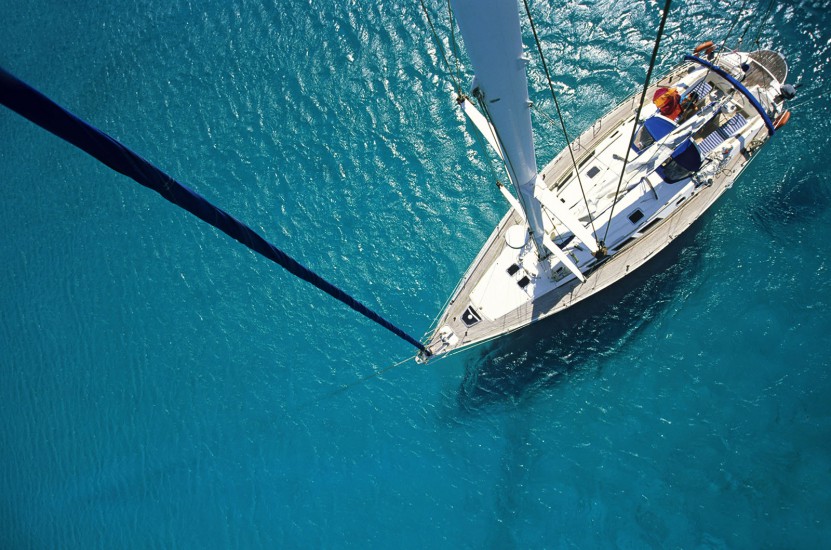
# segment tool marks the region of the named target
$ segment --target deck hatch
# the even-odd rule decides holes
[[[466,326],[471,327],[480,322],[481,318],[478,313],[474,309],[472,305],[467,307],[462,314],[461,319]]]
[[[635,224],[645,217],[644,216],[643,212],[639,209],[637,209],[628,216],[629,220],[634,224]]]

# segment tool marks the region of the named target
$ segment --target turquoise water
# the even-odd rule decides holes
[[[828,368],[831,288],[826,240],[831,219],[829,98],[819,96],[830,81],[831,9],[827,2],[778,2],[760,41],[787,54],[793,80],[802,80],[790,124],[765,148],[738,183],[693,229],[633,280],[576,311],[498,342],[424,367],[411,362],[342,392],[336,390],[410,356],[409,346],[186,214],[6,110],[0,110],[0,211],[5,227],[0,246],[0,548],[92,547],[623,548],[819,548],[831,537],[831,381]],[[417,336],[428,326],[505,209],[479,145],[452,106],[451,88],[417,2],[213,2],[63,3],[36,1],[2,4],[0,64],[253,226],[288,252]],[[584,128],[641,83],[651,49],[659,2],[532,3],[572,132]],[[665,69],[702,39],[723,39],[739,11],[734,2],[676,1],[660,61]],[[538,141],[543,161],[564,145],[542,119]],[[534,101],[549,109],[542,72],[531,72]],[[430,1],[443,37],[448,35],[442,2]],[[769,4],[750,0],[743,24]]]

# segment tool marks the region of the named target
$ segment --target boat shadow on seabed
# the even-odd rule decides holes
[[[633,275],[625,278],[594,296],[569,308],[566,312],[541,321],[483,347],[466,361],[457,399],[460,409],[470,412],[504,404],[515,404],[545,389],[565,381],[578,372],[600,371],[601,361],[620,349],[643,327],[660,313],[665,306],[691,278],[687,274],[698,273],[703,255],[695,224]]]

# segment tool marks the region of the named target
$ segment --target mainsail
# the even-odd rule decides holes
[[[583,276],[578,268],[553,242],[547,235],[543,219],[543,206],[594,253],[598,249],[596,241],[585,227],[547,188],[538,175],[531,122],[526,66],[529,59],[523,51],[518,9],[515,0],[453,0],[452,4],[475,74],[472,92],[489,118],[490,124],[468,101],[462,102],[462,108],[504,161],[510,179],[519,199],[515,202],[503,188],[503,193],[514,208],[518,203],[540,258],[545,258],[551,253],[582,281]]]
[[[528,57],[524,55],[516,0],[452,0],[451,3],[469,56],[475,71],[474,96],[478,97],[493,125],[501,155],[505,162],[510,180],[514,187],[532,238],[541,257],[547,256],[548,252],[543,242],[545,234],[541,204],[533,197],[538,173],[534,149],[526,71]]]

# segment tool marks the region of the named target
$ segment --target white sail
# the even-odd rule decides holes
[[[480,112],[476,108],[469,99],[465,98],[461,105],[461,108],[499,157],[504,161],[501,150],[495,140],[496,132],[494,128]]]
[[[534,198],[537,170],[532,131],[526,71],[527,58],[523,53],[518,8],[515,0],[451,0],[464,43],[475,72],[475,93],[480,93],[488,115],[496,131],[496,140],[504,158],[510,179],[515,188],[539,256],[545,258],[549,253],[543,242],[545,234],[541,204]]]

